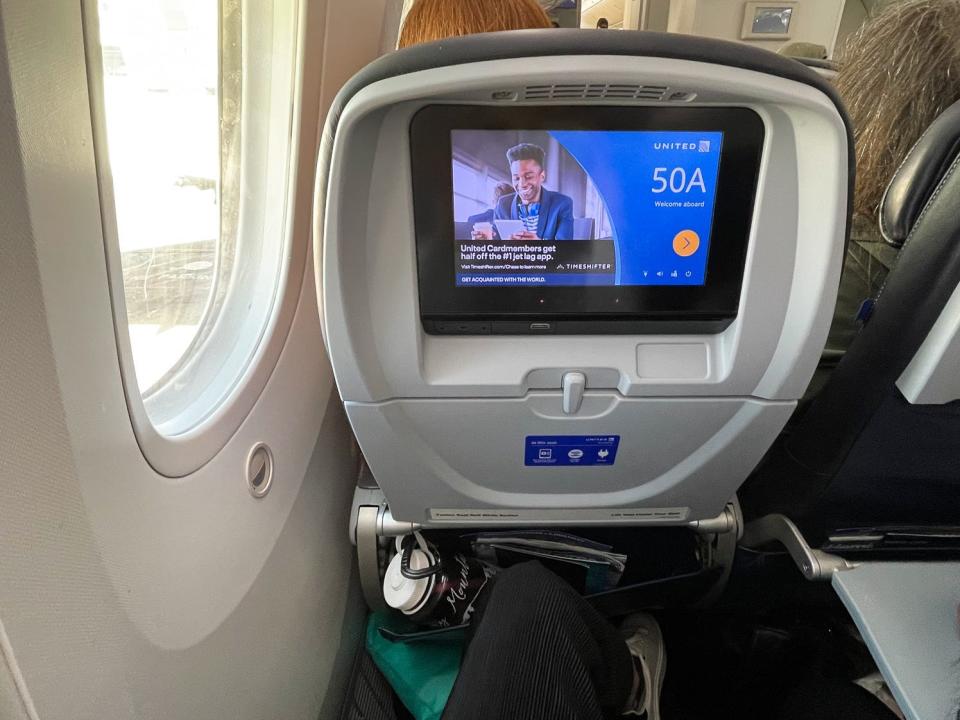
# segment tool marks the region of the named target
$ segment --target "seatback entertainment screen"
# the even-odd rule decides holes
[[[701,285],[705,284],[723,133],[718,131],[527,130],[486,130],[456,129],[451,131],[455,272],[456,286],[586,286]]]
[[[742,107],[564,105],[433,105],[417,109],[410,122],[410,165],[419,306],[423,328],[433,334],[719,332],[738,312],[766,128],[758,112]]]

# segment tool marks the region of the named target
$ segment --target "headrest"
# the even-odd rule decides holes
[[[333,132],[341,112],[351,97],[364,87],[382,79],[433,68],[490,60],[556,55],[617,55],[657,57],[692,60],[756,71],[811,85],[833,99],[849,128],[849,121],[838,94],[831,83],[794,59],[744,44],[703,37],[647,31],[615,32],[604,30],[560,29],[538,29],[474,34],[415,45],[383,56],[364,68],[341,88],[330,110],[328,131]]]
[[[887,242],[897,247],[902,246],[925,207],[935,194],[937,188],[952,165],[960,156],[960,100],[952,105],[936,118],[910,151],[888,185],[880,208],[880,229]]]

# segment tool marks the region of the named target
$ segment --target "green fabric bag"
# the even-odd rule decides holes
[[[386,678],[403,704],[417,720],[439,720],[442,714],[458,674],[465,641],[464,631],[455,631],[404,641],[392,641],[383,637],[378,630],[382,627],[397,633],[413,633],[424,629],[411,623],[397,612],[379,612],[369,615],[366,636],[366,647],[377,666]]]

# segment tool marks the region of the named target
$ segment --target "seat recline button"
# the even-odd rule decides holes
[[[564,414],[574,414],[578,412],[581,406],[586,383],[586,379],[584,374],[580,372],[566,372],[562,378],[562,389],[563,397],[562,404]]]

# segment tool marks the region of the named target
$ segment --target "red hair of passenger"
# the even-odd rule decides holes
[[[513,30],[551,28],[552,24],[547,14],[535,0],[416,0],[406,18],[401,31],[398,46],[402,48],[417,44],[458,36],[480,33]]]

